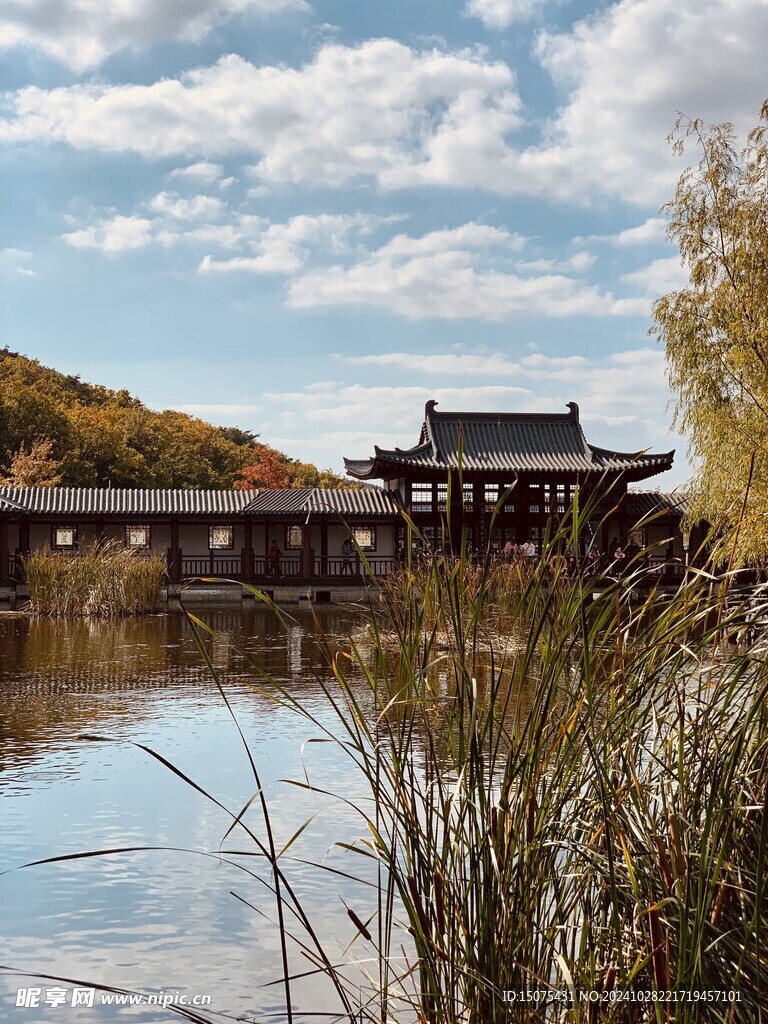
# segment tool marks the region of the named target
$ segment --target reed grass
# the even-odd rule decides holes
[[[141,555],[125,548],[117,542],[108,542],[84,547],[75,555],[47,551],[35,552],[25,557],[24,564],[32,612],[36,614],[58,617],[100,616],[108,617],[149,613],[158,610],[165,569],[163,557]]]
[[[317,628],[334,680],[323,688],[338,725],[331,731],[300,698],[274,681],[267,692],[305,719],[312,734],[333,740],[362,774],[370,798],[356,803],[362,834],[344,849],[362,859],[361,878],[375,866],[378,882],[366,913],[349,913],[360,944],[377,965],[368,999],[349,1007],[360,978],[335,965],[330,953],[307,953],[305,937],[288,931],[348,1002],[340,1008],[345,1019],[433,1024],[493,1024],[510,1021],[732,1022],[768,1020],[768,672],[764,647],[731,643],[751,629],[763,636],[765,607],[724,601],[723,582],[697,571],[672,596],[646,589],[641,557],[620,581],[606,576],[553,580],[548,554],[562,550],[563,534],[549,540],[540,563],[516,581],[503,609],[520,642],[502,657],[484,627],[488,615],[496,621],[505,579],[490,567],[470,567],[465,558],[436,560],[424,576],[408,571],[388,581],[370,615],[373,644],[336,650]]]

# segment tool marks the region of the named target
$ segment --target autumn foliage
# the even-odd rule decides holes
[[[257,439],[257,435],[235,427],[220,427],[178,411],[152,411],[125,389],[117,391],[81,381],[79,377],[64,374],[7,349],[0,349],[0,483],[15,486],[80,486],[225,488],[229,487],[344,486],[347,481],[329,472],[291,459]]]

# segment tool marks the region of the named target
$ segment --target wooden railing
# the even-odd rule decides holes
[[[287,582],[306,578],[301,557],[292,554],[276,560],[261,556],[253,557],[251,573],[247,573],[247,563],[239,557],[200,556],[195,558],[182,556],[182,577],[221,577],[233,579],[252,579],[260,580],[279,579]],[[349,558],[337,557],[328,558],[314,557],[312,565],[312,578],[331,579],[341,581],[345,579],[361,581],[368,573],[362,560],[353,555]],[[398,564],[394,557],[373,557],[366,560],[374,577],[387,576]]]
[[[256,576],[269,576],[278,578],[283,577],[297,577],[301,575],[301,563],[300,558],[292,556],[284,556],[276,560],[261,556],[254,559],[254,572]]]
[[[189,577],[212,576],[230,578],[236,578],[240,576],[241,570],[241,561],[239,557],[231,557],[207,556],[191,558],[184,556],[182,560],[182,576]]]
[[[315,558],[314,565],[314,576],[340,578],[367,575],[368,571],[365,566],[363,560],[352,555],[348,558],[339,557],[327,558]],[[372,574],[376,577],[382,577],[387,575],[395,569],[398,563],[396,559],[391,557],[371,557],[366,560]]]

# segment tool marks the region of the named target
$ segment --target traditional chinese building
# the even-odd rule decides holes
[[[590,537],[602,552],[632,537],[641,547],[654,546],[663,565],[685,565],[685,539],[680,530],[681,498],[628,487],[671,468],[674,454],[624,453],[593,446],[585,439],[575,402],[562,414],[439,412],[433,400],[427,403],[419,440],[412,448],[387,450],[376,447],[372,459],[345,460],[348,473],[367,485],[358,489],[297,488],[251,491],[229,490],[0,487],[0,587],[14,588],[23,581],[23,556],[32,551],[47,550],[74,555],[93,542],[112,541],[142,554],[159,553],[165,560],[171,584],[191,577],[220,577],[252,583],[276,594],[284,586],[317,595],[339,594],[341,586],[363,586],[367,572],[379,577],[391,571],[405,551],[405,508],[432,551],[459,544],[464,536],[474,553],[498,552],[507,540],[541,542],[547,528],[565,514],[578,488],[581,504],[595,498]]]
[[[576,403],[568,403],[568,413],[438,412],[436,401],[428,401],[418,442],[412,448],[387,450],[376,446],[371,459],[344,459],[348,475],[363,481],[381,480],[410,513],[415,526],[434,550],[445,546],[450,538],[455,551],[463,532],[472,551],[499,550],[508,539],[519,543],[531,539],[540,547],[548,522],[566,513],[579,486],[582,508],[593,495],[598,502],[591,525],[596,545],[605,551],[614,537],[624,543],[633,524],[627,499],[627,487],[671,468],[675,451],[657,455],[644,452],[619,452],[589,444],[583,432]]]
[[[355,489],[296,488],[253,491],[231,490],[74,488],[60,487],[0,487],[0,585],[22,581],[24,554],[44,550],[73,555],[96,542],[113,542],[142,554],[159,554],[165,559],[171,583],[190,577],[213,576],[256,583],[272,588],[278,580],[302,586],[340,581],[347,585],[362,585],[361,554],[375,575],[386,575],[395,564],[394,524],[399,514],[392,495],[378,487]],[[344,543],[348,538],[354,550],[345,556]],[[268,556],[274,546],[280,556]]]

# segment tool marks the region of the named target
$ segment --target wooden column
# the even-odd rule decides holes
[[[453,557],[459,557],[461,552],[464,522],[463,491],[458,472],[452,470],[450,474],[450,496],[448,512],[449,534],[452,553]]]
[[[244,524],[244,545],[241,554],[241,576],[243,580],[248,581],[253,579],[254,562],[253,543],[253,524],[250,517],[246,517]]]
[[[310,524],[306,523],[302,525],[302,550],[301,554],[302,576],[310,578],[313,574],[313,553],[311,547],[311,529]]]
[[[106,528],[104,519],[101,518],[96,520],[96,541],[97,545],[102,545],[106,539]]]
[[[328,525],[327,521],[323,520],[320,527],[321,533],[320,543],[321,547],[320,553],[321,557],[321,575],[328,575]]]
[[[531,498],[529,486],[527,480],[521,479],[515,488],[513,494],[515,509],[514,517],[515,539],[518,544],[524,543],[528,538],[530,523],[530,502]]]
[[[8,531],[8,520],[4,515],[0,515],[0,583],[5,584],[10,581],[8,570],[9,564]]]
[[[628,540],[627,534],[628,524],[628,515],[626,497],[626,482],[622,480],[618,486],[617,500],[619,500],[618,515],[619,542],[622,547],[626,545]]]
[[[181,552],[179,548],[179,522],[177,518],[172,518],[170,525],[170,545],[168,551],[168,569],[169,577],[172,582],[179,582],[181,579]]]
[[[19,522],[19,541],[18,546],[20,554],[25,555],[29,554],[30,548],[30,524],[28,519],[25,517]]]

